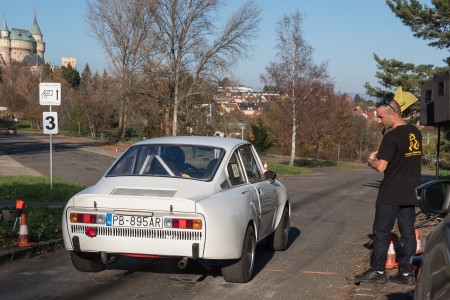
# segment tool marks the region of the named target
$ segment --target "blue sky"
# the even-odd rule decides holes
[[[442,60],[448,56],[450,52],[429,47],[425,41],[414,38],[411,32],[390,10],[383,0],[255,0],[263,9],[259,37],[253,41],[254,50],[249,53],[251,58],[239,62],[232,76],[240,80],[243,84],[256,88],[261,88],[260,76],[269,62],[276,59],[275,45],[276,41],[275,28],[278,21],[285,15],[298,10],[304,15],[303,32],[306,41],[315,49],[313,56],[317,63],[328,62],[328,70],[336,85],[336,92],[343,92],[364,94],[363,83],[368,82],[376,86],[377,82],[375,76],[376,64],[373,58],[374,52],[382,58],[396,59],[417,64],[432,64],[436,66],[444,66]],[[89,36],[89,28],[85,21],[86,7],[86,0],[16,0],[12,1],[1,1],[0,10],[7,22],[8,28],[30,29],[35,11],[46,45],[45,60],[60,66],[62,56],[75,56],[77,60],[77,69],[81,72],[87,62],[91,68],[100,72],[109,65],[102,51],[95,39]],[[224,17],[229,16],[232,10],[236,9],[243,1],[229,0],[223,12]],[[429,5],[429,0],[420,1]]]

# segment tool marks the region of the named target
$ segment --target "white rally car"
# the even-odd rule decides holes
[[[266,238],[268,247],[274,250],[285,250],[288,246],[290,207],[285,187],[275,179],[276,175],[273,171],[264,171],[259,157],[252,144],[243,140],[215,137],[200,137],[188,136],[155,138],[136,143],[125,152],[121,156],[95,185],[84,190],[72,197],[65,206],[63,217],[63,236],[65,248],[70,251],[72,262],[77,270],[87,272],[100,272],[112,258],[123,256],[150,257],[174,257],[180,259],[178,266],[184,269],[189,259],[219,264],[225,280],[231,282],[247,282],[251,279],[254,267],[256,243]]]

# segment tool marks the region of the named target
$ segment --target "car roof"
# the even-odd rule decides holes
[[[235,148],[240,145],[247,144],[251,144],[247,141],[238,139],[220,137],[204,136],[172,136],[168,137],[161,137],[153,138],[138,142],[133,145],[154,144],[166,144],[189,145],[193,145],[210,146],[215,147],[222,148],[226,150],[231,150]]]

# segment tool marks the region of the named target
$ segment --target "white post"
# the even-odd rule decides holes
[[[53,150],[52,143],[52,134],[49,135],[50,143],[50,183],[51,191],[53,188],[53,179],[52,168],[53,170],[52,163],[52,154]],[[52,111],[52,106],[49,106],[49,109],[51,113]]]
[[[338,153],[337,151],[338,159],[338,166],[340,163],[340,143],[338,143]]]

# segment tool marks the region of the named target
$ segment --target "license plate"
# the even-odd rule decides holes
[[[146,228],[150,228],[161,229],[162,227],[162,217],[158,217],[138,216],[123,215],[107,214],[106,217],[106,226],[121,227]]]

